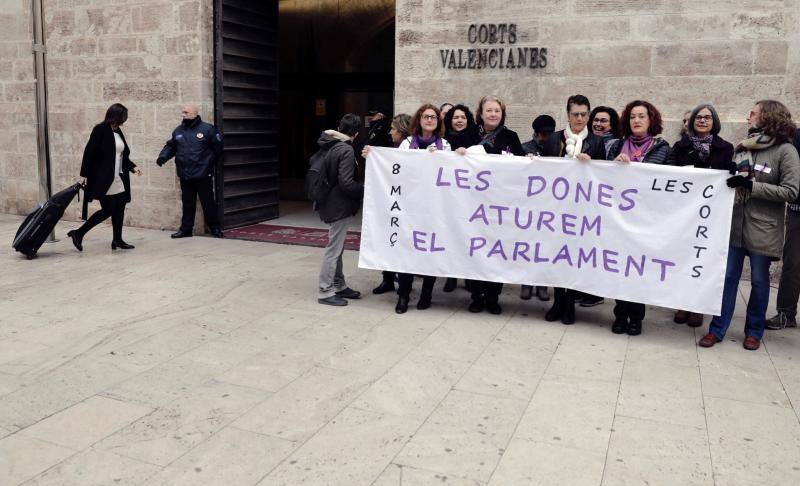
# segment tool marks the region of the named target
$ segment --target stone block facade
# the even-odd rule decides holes
[[[34,99],[32,42],[30,8],[29,3],[21,0],[0,0],[0,212],[21,213],[29,211],[37,202],[39,191],[36,146],[35,104]]]
[[[131,158],[145,172],[142,177],[132,177],[133,202],[126,212],[126,225],[155,228],[175,228],[180,220],[180,192],[172,161],[162,168],[155,166],[155,159],[172,130],[179,123],[182,104],[198,104],[204,119],[213,119],[213,6],[211,0],[182,0],[172,1],[44,0],[50,133],[51,169],[54,192],[78,180],[83,149],[93,125],[101,121],[109,104],[120,102],[129,108],[129,120],[122,128],[131,149]],[[30,0],[0,0],[0,212],[24,214],[36,204],[38,192],[31,16]],[[66,219],[79,219],[80,205],[76,201],[65,215]]]
[[[474,110],[482,95],[495,94],[504,98],[508,106],[507,124],[525,139],[531,138],[530,120],[542,112],[554,116],[560,128],[566,124],[565,99],[576,93],[587,95],[594,105],[607,105],[621,110],[627,102],[638,98],[652,101],[667,119],[664,136],[671,141],[676,140],[684,111],[706,101],[716,105],[724,122],[722,137],[737,141],[746,131],[744,120],[755,100],[766,98],[781,99],[800,120],[800,55],[800,0],[711,0],[699,3],[689,0],[551,0],[512,2],[488,0],[397,0],[395,111],[411,113],[422,103],[464,102]],[[546,48],[548,64],[543,68],[518,67],[486,69],[450,68],[442,56],[442,50]],[[516,25],[516,43],[471,41],[469,28],[473,25]]]

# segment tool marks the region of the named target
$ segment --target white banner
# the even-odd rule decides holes
[[[597,295],[707,314],[720,314],[734,193],[726,184],[727,172],[637,163],[624,164],[604,161],[579,162],[574,160],[487,155],[459,155],[452,152],[372,148],[367,160],[362,232],[359,266],[363,268],[501,282],[571,288]]]

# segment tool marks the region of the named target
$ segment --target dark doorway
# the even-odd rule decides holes
[[[279,2],[280,110],[280,141],[279,145],[281,198],[285,200],[304,200],[303,181],[310,157],[317,148],[316,141],[323,129],[335,128],[340,117],[350,111],[362,116],[373,106],[385,107],[391,110],[393,105],[394,73],[395,0],[286,0]]]
[[[303,182],[310,157],[317,148],[316,141],[322,129],[333,128],[344,113],[352,112],[363,116],[371,107],[378,106],[391,110],[393,105],[395,0],[268,0],[257,2],[242,0],[215,0],[215,121],[225,135],[224,161],[218,166],[216,188],[224,227],[229,228],[256,223],[279,217],[279,200],[305,200]]]
[[[223,226],[229,228],[255,223],[278,217],[279,196],[278,129],[278,62],[277,49],[278,27],[278,0],[254,2],[243,0],[215,0],[214,8],[215,40],[215,122],[225,135],[225,145],[222,163],[218,164],[216,176],[216,187]]]

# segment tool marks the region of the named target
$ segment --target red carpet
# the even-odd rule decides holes
[[[328,239],[328,231],[324,229],[275,225],[262,223],[225,231],[225,236],[229,238],[285,244],[319,247],[326,247]],[[346,238],[345,250],[359,250],[360,244],[360,232],[349,231]]]

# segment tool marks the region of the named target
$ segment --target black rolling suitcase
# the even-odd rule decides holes
[[[39,206],[26,218],[17,232],[12,245],[15,250],[26,255],[29,260],[35,258],[39,249],[53,230],[68,206],[81,189],[82,184],[75,184],[51,197],[47,202]]]

